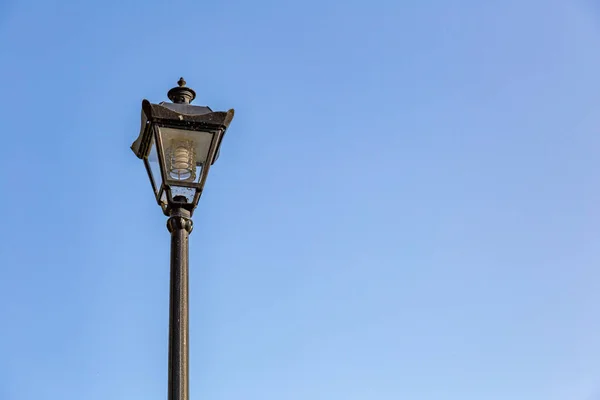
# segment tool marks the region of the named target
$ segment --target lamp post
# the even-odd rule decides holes
[[[168,96],[172,103],[162,102],[155,105],[144,99],[142,103],[142,117],[140,133],[131,148],[138,158],[142,159],[147,170],[156,200],[168,218],[167,227],[171,235],[168,374],[168,400],[189,400],[189,337],[188,280],[189,254],[188,239],[193,227],[191,217],[199,201],[210,167],[218,158],[221,141],[234,115],[233,109],[226,112],[214,112],[208,107],[190,105],[196,95],[194,90],[185,86],[185,81],[182,77],[178,82],[178,86],[168,91]]]

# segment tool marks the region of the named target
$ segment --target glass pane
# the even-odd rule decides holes
[[[198,183],[200,181],[202,174],[203,165],[197,165],[196,168],[196,177],[195,182]]]
[[[159,128],[165,154],[165,162],[169,179],[182,182],[198,182],[202,166],[206,162],[214,134],[210,132],[194,131],[189,131],[178,129],[161,127]]]
[[[152,138],[150,149],[151,149],[147,160],[150,174],[154,185],[155,192],[157,193],[160,189],[162,183],[162,179],[158,157],[157,150],[154,138]]]
[[[188,203],[192,203],[195,195],[196,189],[192,188],[177,186],[172,186],[174,185],[170,186],[172,198],[175,199],[176,196],[183,196],[186,198],[186,202]]]

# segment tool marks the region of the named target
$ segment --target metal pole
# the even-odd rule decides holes
[[[167,227],[171,235],[170,289],[168,371],[168,400],[189,400],[189,332],[188,283],[189,255],[188,237],[192,230],[193,226],[189,211],[182,208],[173,208],[170,212],[170,217],[167,222]]]

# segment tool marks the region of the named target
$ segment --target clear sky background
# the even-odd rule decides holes
[[[128,148],[138,134],[141,100],[162,101],[181,75],[199,93],[195,104],[237,111],[198,209],[191,241],[191,398],[217,400],[600,400],[600,111],[600,5],[586,0],[433,0],[179,1],[104,1],[0,0],[0,115],[1,119],[0,196],[0,400],[166,400],[169,235],[142,165]]]

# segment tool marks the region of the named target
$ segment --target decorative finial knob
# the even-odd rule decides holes
[[[186,87],[186,82],[182,76],[177,82],[178,86],[171,89],[168,93],[168,98],[174,103],[180,103],[189,104],[193,101],[196,96],[195,91],[190,88]]]

